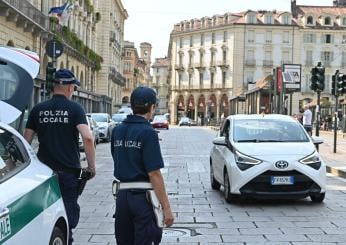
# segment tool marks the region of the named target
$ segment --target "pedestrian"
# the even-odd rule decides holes
[[[84,181],[79,178],[82,173],[88,175],[90,179],[95,176],[95,156],[94,139],[88,125],[85,112],[81,105],[70,100],[76,87],[80,85],[79,81],[75,78],[72,72],[66,69],[61,69],[56,72],[53,81],[53,94],[52,98],[36,105],[32,110],[29,116],[24,134],[25,139],[31,144],[35,134],[37,134],[39,146],[37,155],[40,161],[47,165],[57,173],[62,196],[68,218],[69,226],[69,239],[68,244],[72,244],[73,240],[72,235],[72,231],[78,224],[80,213],[80,208],[77,201],[81,186]],[[83,139],[88,167],[81,172],[80,157],[78,138],[79,133]]]
[[[312,135],[312,114],[311,110],[310,110],[308,105],[306,105],[304,106],[303,121],[303,125],[305,129],[310,136]]]
[[[117,244],[124,245],[143,245],[160,244],[162,236],[162,228],[160,224],[163,221],[157,220],[153,209],[153,205],[148,200],[148,189],[153,189],[163,209],[164,224],[168,227],[172,225],[174,220],[167,194],[165,188],[164,181],[160,171],[164,164],[160,148],[158,135],[152,127],[149,122],[154,113],[157,100],[155,91],[147,87],[137,87],[132,93],[130,99],[131,107],[133,111],[133,115],[128,115],[122,124],[113,129],[111,144],[111,151],[114,162],[114,177],[121,182],[117,184],[116,200],[115,223],[115,235]]]

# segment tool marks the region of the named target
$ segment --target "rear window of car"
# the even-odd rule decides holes
[[[299,124],[298,122],[292,121],[265,119],[238,119],[234,121],[233,134],[233,140],[236,142],[308,142],[309,140],[303,128]]]
[[[108,118],[107,115],[103,114],[90,114],[91,117],[97,122],[108,122]]]
[[[1,68],[0,77],[0,100],[6,100],[12,97],[12,96],[16,90],[19,84],[19,80],[18,73],[11,67],[6,65],[2,65],[1,60],[0,63]]]
[[[21,140],[16,136],[0,126],[0,183],[10,178],[23,169],[30,163],[30,159]]]

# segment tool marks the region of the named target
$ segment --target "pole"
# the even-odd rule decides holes
[[[336,95],[335,99],[336,97],[335,108],[334,123],[334,143],[333,152],[336,153],[337,139],[337,127],[338,111],[338,98]]]
[[[273,112],[272,109],[272,83],[273,83],[272,79],[270,80],[269,81],[269,97],[268,110],[269,112],[267,113],[271,114]]]
[[[292,116],[292,104],[293,94],[291,91],[290,96],[290,107],[289,105],[290,109],[290,116]]]
[[[273,106],[273,111],[276,115],[277,111],[277,70],[275,67],[273,70],[273,81],[274,85],[273,83],[274,87]]]
[[[317,98],[316,113],[316,134],[314,135],[319,136],[319,132],[320,116],[320,91],[317,91]],[[319,149],[319,145],[316,145],[317,152]]]

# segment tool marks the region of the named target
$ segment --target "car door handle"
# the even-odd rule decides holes
[[[1,218],[9,214],[9,209],[7,208],[3,208],[0,212],[0,218]]]

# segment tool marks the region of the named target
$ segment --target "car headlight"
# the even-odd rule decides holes
[[[235,159],[236,163],[240,170],[245,170],[261,163],[262,163],[262,161],[253,157],[248,156],[239,152],[240,151],[235,151]]]
[[[320,168],[321,164],[321,159],[317,152],[318,151],[314,151],[313,153],[299,160],[300,163],[307,165],[317,170],[318,169]]]

